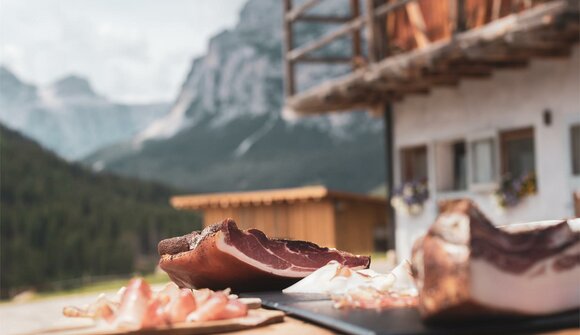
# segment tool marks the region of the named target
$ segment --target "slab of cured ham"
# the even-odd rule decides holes
[[[293,284],[331,261],[335,261],[356,269],[368,268],[370,264],[370,257],[356,255],[330,248],[321,247],[311,242],[281,239],[271,239],[258,229],[240,230],[232,219],[228,219],[207,227],[203,231],[161,241],[158,247],[160,257],[160,266],[179,287],[220,289],[231,288],[236,292],[280,290]]]
[[[495,316],[526,316],[551,314],[580,308],[580,232],[576,230],[574,220],[565,220],[512,225],[500,228],[493,225],[470,200],[451,201],[442,206],[440,215],[424,237],[414,244],[412,260],[414,275],[419,292],[419,309],[424,318],[435,321],[456,320],[470,317]]]

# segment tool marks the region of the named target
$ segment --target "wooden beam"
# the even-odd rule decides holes
[[[379,58],[377,54],[377,34],[378,36],[377,28],[375,24],[375,5],[374,0],[365,0],[366,35],[367,45],[368,53],[367,51],[368,58],[370,63],[374,63],[378,61]]]
[[[292,50],[286,54],[286,58],[292,61],[298,60],[299,58],[303,57],[308,53],[321,48],[322,47],[337,39],[338,38],[346,35],[357,29],[360,29],[364,24],[364,20],[362,17],[358,17],[346,24],[341,25],[339,28],[326,34],[319,39],[307,44],[303,46]]]
[[[304,13],[310,9],[311,8],[319,4],[322,0],[308,0],[304,2],[304,3],[297,7],[292,9],[288,12],[285,13],[286,22],[287,21],[294,21]]]
[[[503,69],[516,69],[525,68],[530,65],[529,64],[529,60],[527,59],[522,59],[518,60],[511,60],[495,61],[489,60],[491,61],[486,61],[485,64],[494,67],[492,68]]]
[[[370,38],[366,38],[369,45],[369,50],[377,49],[371,45],[372,41],[376,41],[376,31],[375,18],[385,14],[391,11],[415,0],[400,0],[396,3],[383,5],[379,7],[381,9],[380,13],[374,10],[374,0],[366,0],[367,7],[366,20],[361,17],[357,17],[347,23],[342,25],[337,29],[325,35],[319,39],[293,50],[285,55],[289,60],[294,61],[304,56],[308,53],[321,48],[338,38],[362,28],[366,21],[373,29],[367,29]],[[289,13],[293,15],[286,15],[287,21],[294,21],[306,10],[318,3],[318,1],[308,1],[298,8]],[[371,56],[372,52],[369,52],[369,58],[373,63],[373,57],[378,60],[377,56]]]
[[[564,47],[570,43],[568,43],[556,40],[552,40],[540,38],[533,34],[527,34],[523,36],[520,33],[520,36],[513,36],[510,38],[505,40],[505,42],[511,49],[523,48],[521,49],[530,48],[544,50],[556,49],[560,49]]]
[[[456,28],[457,22],[457,13],[458,15],[457,6],[457,0],[447,0],[448,2],[449,9],[448,16],[448,26],[452,37],[457,31],[457,26]]]
[[[483,5],[480,5],[476,7],[475,14],[475,19],[470,28],[471,29],[482,26],[486,24],[487,12],[487,5],[484,1]]]
[[[455,28],[454,33],[460,33],[465,31],[467,27],[466,22],[465,4],[465,0],[455,0],[456,2],[456,17]]]
[[[525,66],[531,57],[552,57],[565,56],[569,53],[572,44],[580,30],[576,23],[579,19],[570,13],[576,13],[568,0],[554,0],[536,6],[520,13],[506,16],[480,27],[456,35],[453,39],[435,41],[425,48],[414,50],[384,59],[367,67],[298,94],[287,100],[287,106],[301,114],[309,114],[344,109],[367,107],[376,99],[385,99],[384,95],[373,93],[378,89],[372,83],[386,79],[386,86],[391,81],[399,81],[405,88],[407,79],[418,85],[452,85],[457,83],[460,77],[479,78],[490,76],[494,68]],[[563,35],[567,37],[558,39],[554,46],[563,41],[564,48],[554,48],[545,41],[546,36],[556,38]],[[527,42],[526,37],[536,44],[538,39],[542,48],[535,48],[518,45],[518,40]],[[464,59],[466,64],[448,67],[444,64],[454,59]],[[397,96],[393,91],[388,91],[390,102]],[[427,69],[424,74],[417,74],[417,69]],[[413,91],[409,86],[404,90]],[[399,94],[397,98],[402,99],[403,95]]]
[[[456,64],[467,64],[477,66],[488,66],[495,69],[520,68],[526,68],[529,64],[529,58],[525,57],[517,57],[502,59],[496,59],[488,57],[484,55],[477,59],[473,59],[465,61],[457,61]]]
[[[555,49],[547,49],[525,48],[527,49],[521,48],[520,52],[534,58],[555,59],[566,58],[570,57],[571,53],[571,47],[563,47]]]
[[[458,75],[462,77],[475,78],[486,78],[491,76],[493,69],[491,66],[483,64],[459,64],[452,67],[449,72]]]
[[[295,62],[308,63],[350,63],[354,60],[353,59],[349,57],[331,57],[327,56],[323,57],[313,57],[305,56],[300,58]]]
[[[442,74],[426,74],[423,76],[423,80],[431,85],[438,86],[455,86],[459,84],[460,76],[459,76],[455,74],[449,74],[446,73]]]
[[[374,17],[378,18],[384,16],[393,11],[398,9],[407,4],[412,2],[419,1],[417,0],[399,0],[399,1],[391,3],[387,3],[378,7],[374,10]]]
[[[429,40],[426,33],[426,26],[422,12],[420,7],[418,3],[414,2],[411,2],[406,5],[406,11],[410,21],[414,37],[417,44],[418,48],[423,48],[430,44]]]
[[[390,44],[387,27],[388,27],[388,15],[384,15],[382,16],[375,16],[375,24],[377,27],[377,42],[376,46],[379,60],[382,60],[390,55]],[[391,0],[376,0],[377,7],[387,4]],[[395,17],[391,17],[392,20]]]
[[[295,19],[294,22],[306,22],[325,23],[332,24],[345,23],[350,21],[354,17],[348,16],[333,16],[311,15],[304,15]]]
[[[499,19],[500,15],[501,7],[501,0],[493,0],[492,4],[492,8],[491,19],[493,21]]]
[[[352,58],[352,71],[356,70],[359,65],[360,59],[362,56],[362,48],[360,28],[355,30],[354,29],[351,36]],[[351,17],[355,18],[360,16],[359,0],[350,0],[350,9]]]
[[[284,67],[285,81],[284,83],[285,93],[287,97],[294,95],[295,91],[294,70],[294,61],[285,57],[284,62]],[[284,20],[284,44],[283,42],[284,49],[284,53],[286,54],[292,50],[293,46],[293,33],[292,22],[289,20]],[[292,0],[284,0],[284,13],[285,15],[292,10]]]

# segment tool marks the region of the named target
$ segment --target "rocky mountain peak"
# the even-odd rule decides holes
[[[39,142],[46,148],[52,150],[66,159],[78,159],[98,149],[130,138],[167,112],[169,106],[165,104],[135,105],[119,104],[95,93],[88,80],[80,76],[73,75],[62,78],[48,87],[39,88],[35,85],[24,82],[8,68],[0,66],[0,122]]]
[[[55,94],[61,97],[97,97],[97,95],[89,82],[86,78],[76,75],[69,75],[58,80],[51,85],[54,93]]]
[[[2,85],[22,85],[23,83],[6,67],[2,65],[0,65],[0,83],[2,83]]]
[[[9,104],[27,102],[31,102],[35,100],[36,96],[36,89],[35,87],[24,82],[5,66],[0,66],[0,104]]]

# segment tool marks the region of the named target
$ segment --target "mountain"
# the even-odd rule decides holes
[[[75,160],[106,146],[122,141],[130,139],[156,119],[164,115],[170,109],[168,104],[131,105],[114,103],[97,94],[85,78],[73,75],[65,77],[46,87],[41,88],[22,81],[7,68],[0,66],[0,122],[20,131],[39,142],[44,146],[69,160]]]
[[[1,159],[0,212],[0,298],[5,298],[27,288],[46,289],[63,288],[80,283],[80,279],[93,276],[131,274],[135,272],[152,271],[158,259],[155,245],[163,238],[180,235],[200,228],[201,222],[196,214],[176,211],[169,206],[168,199],[176,190],[155,184],[103,174],[95,174],[76,164],[70,164],[18,133],[0,125],[0,155]]]
[[[131,141],[100,150],[87,158],[84,162],[94,168],[180,186],[196,191],[225,191],[294,186],[309,184],[324,184],[331,188],[362,192],[367,192],[384,182],[382,120],[374,119],[363,113],[349,113],[297,119],[282,118],[283,94],[282,51],[282,10],[280,1],[262,0],[251,0],[243,7],[237,26],[213,37],[209,43],[207,54],[194,60],[180,92],[170,112],[164,117],[154,122]],[[344,66],[317,65],[300,67],[297,79],[299,88],[308,87],[330,76],[335,76],[349,70]],[[328,27],[310,24],[296,26],[296,41],[305,41],[324,32]],[[347,1],[333,1],[317,10],[345,14],[349,6]],[[338,41],[321,52],[349,50],[347,41]]]

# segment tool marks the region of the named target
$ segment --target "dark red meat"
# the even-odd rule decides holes
[[[334,249],[322,247],[310,242],[280,239],[270,239],[261,231],[253,229],[242,232],[231,218],[205,228],[201,233],[196,232],[181,237],[160,241],[159,252],[161,256],[160,267],[169,274],[170,278],[181,287],[221,289],[229,287],[239,292],[273,290],[285,288],[333,260],[353,268],[367,268],[370,264],[370,257],[354,255]]]

